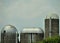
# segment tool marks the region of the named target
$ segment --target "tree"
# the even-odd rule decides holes
[[[44,39],[43,41],[39,41],[36,43],[60,43],[60,36],[52,36],[54,37],[49,38],[51,37]]]

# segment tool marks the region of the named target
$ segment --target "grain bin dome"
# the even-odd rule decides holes
[[[22,33],[44,33],[42,29],[40,28],[24,28],[22,31]]]
[[[4,33],[2,32],[6,31],[6,33],[16,33],[17,31],[17,30],[14,26],[10,25],[5,25],[7,26],[4,26],[1,32]]]
[[[46,16],[46,19],[51,19],[49,18],[54,19],[59,19],[59,16],[57,14],[53,13],[54,14],[50,14]]]

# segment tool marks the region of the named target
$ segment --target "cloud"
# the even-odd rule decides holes
[[[3,2],[0,0],[0,15],[3,9]]]
[[[5,8],[5,13],[8,17],[9,18],[19,17],[20,18],[27,18],[25,19],[30,18],[35,18],[42,15],[42,13],[44,12],[39,9],[46,6],[47,8],[48,6],[48,2],[43,0],[31,0],[29,1],[25,0],[27,1],[21,0],[17,1],[18,2],[14,1],[13,3],[9,4],[9,6]],[[43,10],[43,9],[42,8],[42,10]],[[45,8],[45,10],[46,10],[46,9]]]

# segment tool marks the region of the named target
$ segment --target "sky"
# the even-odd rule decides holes
[[[2,29],[4,25],[10,24],[16,27],[19,33],[20,33],[23,28],[26,27],[40,27],[44,30],[45,29],[44,26],[45,26],[44,23],[45,16],[50,14],[51,13],[55,13],[60,16],[60,0],[0,0],[0,32],[1,34],[1,29]]]

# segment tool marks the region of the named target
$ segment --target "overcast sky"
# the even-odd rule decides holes
[[[10,24],[14,25],[18,30],[20,32],[23,28],[24,27],[41,27],[44,31],[44,22],[45,16],[51,13],[55,13],[60,16],[60,0],[0,0],[0,28],[1,28],[5,25]]]

